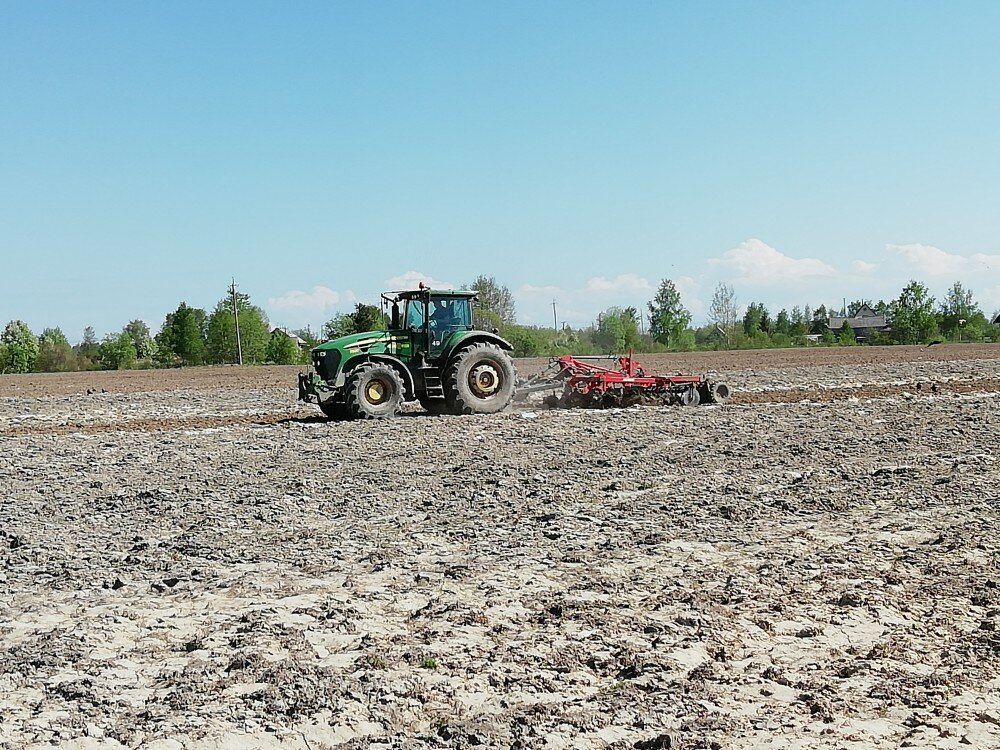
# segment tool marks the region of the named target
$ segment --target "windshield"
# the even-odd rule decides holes
[[[432,326],[438,328],[466,328],[471,326],[470,314],[468,300],[464,298],[440,298],[430,301],[430,321]]]

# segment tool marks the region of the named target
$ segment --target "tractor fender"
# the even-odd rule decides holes
[[[402,360],[389,354],[361,354],[350,359],[345,363],[337,380],[337,386],[342,387],[346,381],[346,375],[359,365],[366,362],[379,362],[387,364],[394,368],[399,374],[403,381],[406,392],[404,396],[406,400],[412,400],[415,390],[415,386],[411,372]]]
[[[448,351],[447,360],[451,360],[459,351],[471,345],[483,343],[492,344],[508,352],[513,351],[513,346],[503,338],[496,334],[485,331],[473,331],[462,337],[453,343]]]

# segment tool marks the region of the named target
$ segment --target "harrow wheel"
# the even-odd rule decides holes
[[[366,363],[353,370],[347,381],[345,388],[345,407],[348,417],[354,419],[372,419],[389,418],[397,415],[403,398],[404,386],[402,379],[392,366],[382,363]]]
[[[681,405],[686,406],[698,406],[701,400],[698,389],[693,386],[686,389],[679,394],[679,400]]]
[[[476,344],[459,352],[451,364],[447,367],[444,380],[446,401],[453,414],[491,414],[503,410],[512,400],[516,382],[516,373],[510,357],[500,348],[491,344]]]
[[[732,394],[731,390],[727,384],[723,383],[712,383],[709,389],[712,403],[720,404],[724,404],[731,400]]]

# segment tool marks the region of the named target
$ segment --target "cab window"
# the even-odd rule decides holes
[[[423,303],[418,300],[407,300],[406,307],[405,323],[404,327],[408,329],[412,327],[419,329],[423,327]]]
[[[466,298],[441,298],[431,301],[430,306],[430,320],[433,327],[446,328],[469,328],[471,324],[469,305]]]

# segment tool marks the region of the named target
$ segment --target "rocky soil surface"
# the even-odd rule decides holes
[[[389,423],[332,423],[294,404],[294,371],[230,370],[221,382],[210,370],[169,375],[169,386],[116,375],[63,376],[46,392],[0,377],[0,669],[0,748],[454,748],[951,748],[1000,746],[1000,577],[998,537],[1000,361],[995,351],[977,349],[977,358],[813,365],[803,362],[717,367],[742,396],[726,407],[545,411],[527,405],[493,417],[404,416]]]

